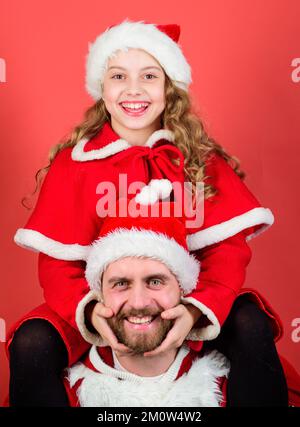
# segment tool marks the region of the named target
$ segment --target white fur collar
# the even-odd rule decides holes
[[[174,362],[177,368],[177,373],[173,372],[172,375],[165,375],[157,382],[144,381],[142,377],[133,374],[125,375],[129,372],[118,371],[106,365],[106,373],[95,372],[88,368],[82,363],[78,363],[68,370],[70,385],[72,388],[78,380],[84,379],[77,391],[80,406],[95,407],[207,407],[220,406],[223,397],[217,379],[228,375],[229,369],[229,360],[215,350],[195,360],[189,371],[176,380],[175,379],[180,368],[181,363],[186,354],[186,348],[179,352]],[[176,359],[180,361],[177,367]],[[103,360],[100,365],[103,366]]]
[[[134,145],[129,144],[126,140],[121,138],[109,143],[102,148],[86,151],[84,150],[86,145],[90,140],[87,138],[82,138],[73,148],[71,156],[73,160],[82,162],[87,161],[99,159],[103,159],[113,155],[119,152],[128,149]],[[165,129],[161,129],[152,133],[146,142],[143,146],[152,148],[155,143],[163,139],[172,142],[175,140],[173,132],[169,130]]]

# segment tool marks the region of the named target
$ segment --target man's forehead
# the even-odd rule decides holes
[[[170,276],[173,274],[165,264],[158,260],[147,257],[141,256],[143,257],[125,257],[121,259],[115,261],[109,264],[104,273],[108,276],[114,275],[119,276],[129,276],[135,273],[146,275],[151,274],[154,272]]]

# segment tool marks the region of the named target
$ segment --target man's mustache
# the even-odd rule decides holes
[[[119,311],[115,318],[118,320],[122,320],[129,317],[141,317],[150,316],[155,317],[161,314],[164,310],[163,308],[159,309],[160,308],[147,308],[147,307],[143,309],[135,309],[133,308],[129,310],[123,310]]]

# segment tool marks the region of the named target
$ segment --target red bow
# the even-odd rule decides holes
[[[184,157],[182,153],[175,145],[165,144],[154,148],[143,146],[134,146],[121,152],[114,155],[113,165],[119,162],[128,157],[133,157],[133,163],[132,167],[134,168],[137,161],[141,158],[145,158],[149,163],[148,163],[154,172],[155,173],[150,175],[159,178],[169,177],[168,169],[171,169],[176,178],[179,173],[183,171],[184,167]],[[177,159],[179,158],[179,165],[174,165],[170,160],[170,158]]]

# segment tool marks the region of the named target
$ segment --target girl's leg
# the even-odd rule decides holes
[[[68,399],[61,377],[62,370],[67,367],[68,361],[67,350],[62,339],[56,329],[48,321],[41,319],[31,319],[25,321],[17,330],[9,347],[10,359],[10,406],[42,406],[46,407],[61,406],[69,406]]]
[[[228,378],[227,397],[227,406],[288,406],[288,391],[284,372],[275,345],[270,321],[267,315],[252,301],[248,299],[246,295],[242,295],[236,299],[218,337],[214,341],[204,343],[209,348],[215,348],[222,353],[230,360],[231,366],[230,373]]]

